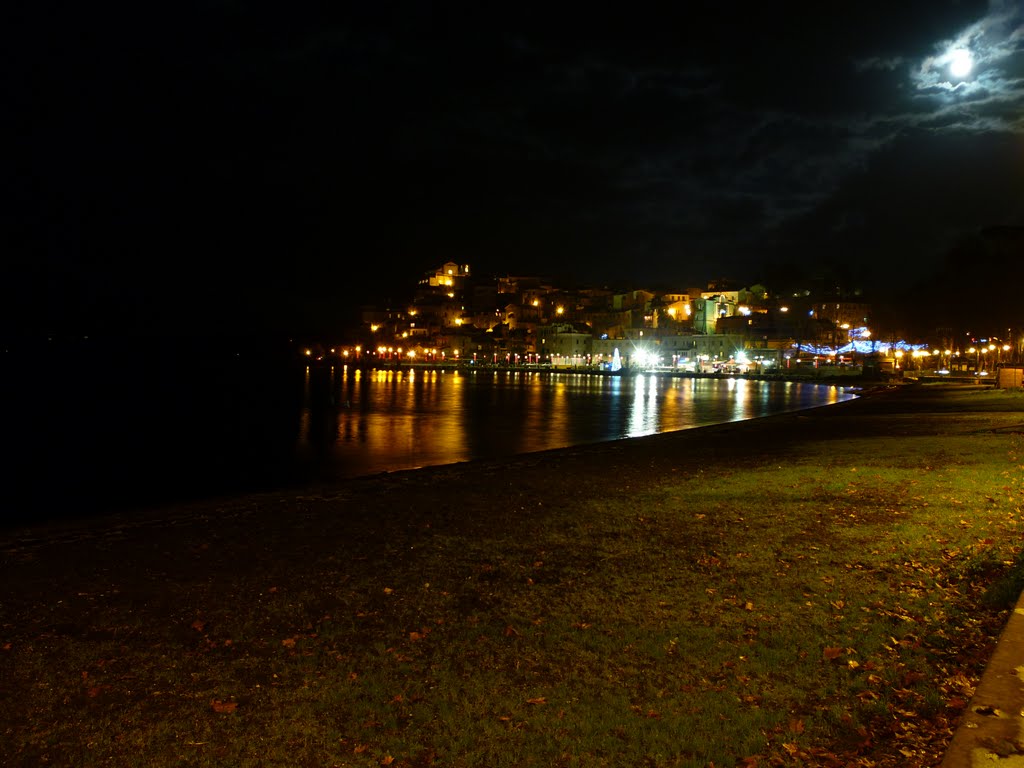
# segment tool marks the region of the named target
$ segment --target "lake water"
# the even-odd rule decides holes
[[[810,384],[652,376],[618,377],[532,371],[357,370],[353,368],[249,365],[219,362],[193,365],[108,363],[102,366],[26,371],[5,391],[6,495],[2,517],[9,523],[85,517],[105,512],[240,492],[289,488],[388,471],[498,457],[591,442],[608,441],[751,418],[838,402],[853,396],[834,387]]]

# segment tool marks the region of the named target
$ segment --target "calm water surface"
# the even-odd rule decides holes
[[[318,464],[329,477],[341,477],[525,453],[578,444],[621,439],[740,420],[833,403],[852,397],[839,389],[817,385],[746,380],[720,380],[655,376],[616,377],[530,371],[514,372],[488,371],[467,372],[362,370],[337,369],[305,371],[305,396],[295,448],[304,461]]]
[[[111,511],[245,492],[297,487],[375,473],[518,454],[578,444],[621,439],[755,417],[838,402],[852,396],[835,387],[790,383],[676,378],[652,376],[611,377],[545,372],[359,370],[340,367],[279,367],[218,362],[180,367],[158,358],[146,365],[64,366],[54,371],[20,367],[5,379],[4,390],[4,522],[34,522],[57,518],[80,518]]]

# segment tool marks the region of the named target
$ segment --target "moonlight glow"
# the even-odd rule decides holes
[[[970,52],[966,50],[960,49],[950,53],[950,73],[954,76],[960,78],[966,77],[970,73],[973,63]]]

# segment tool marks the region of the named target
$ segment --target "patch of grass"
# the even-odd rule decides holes
[[[1009,565],[1004,560],[998,563],[992,562],[990,572],[994,571],[999,574],[992,584],[985,591],[983,597],[984,604],[992,608],[1009,610],[1015,606],[1024,590],[1024,551],[1019,551]],[[995,559],[990,557],[990,561]]]
[[[945,433],[802,441],[739,463],[719,461],[588,494],[585,477],[571,477],[555,488],[525,473],[503,487],[497,477],[470,474],[450,493],[431,489],[308,501],[283,518],[280,504],[261,516],[139,537],[5,555],[0,671],[0,747],[10,765],[283,766],[682,766],[733,765],[744,758],[786,764],[934,765],[979,675],[1010,600],[1024,578],[1020,434],[976,426],[975,411]]]

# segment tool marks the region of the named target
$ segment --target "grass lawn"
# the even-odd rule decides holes
[[[855,402],[752,422],[492,462],[398,474],[285,497],[271,494],[37,530],[0,532],[0,749],[5,765],[144,766],[936,766],[1021,588],[1024,509],[1024,394],[1013,392],[908,388]]]

